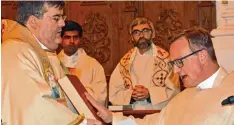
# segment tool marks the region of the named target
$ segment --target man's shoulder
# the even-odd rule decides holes
[[[20,62],[20,63],[29,61],[34,63],[38,61],[38,57],[36,52],[34,50],[28,43],[23,42],[19,42],[12,40],[14,41],[3,41],[6,43],[3,43],[2,48],[2,55],[3,65],[9,66],[11,64],[16,64]]]
[[[97,61],[98,60],[93,57],[89,55],[87,55],[86,58],[91,62],[100,63]]]
[[[177,101],[179,100],[183,100],[189,97],[195,92],[197,91],[196,88],[185,88],[184,90],[180,92],[174,97],[173,97],[171,101],[173,102],[174,101],[178,102]]]
[[[8,39],[10,40],[3,41],[2,46],[2,52],[7,52],[11,51],[15,50],[13,51],[18,51],[18,53],[27,51],[31,49],[33,49],[31,45],[30,44],[25,42],[21,42],[17,40],[12,39]]]
[[[102,66],[99,62],[98,60],[91,56],[87,55],[86,56],[87,61],[86,59],[87,63],[89,63],[93,66],[98,66],[96,65],[101,66]]]
[[[234,87],[233,80],[234,82],[234,71],[232,71],[232,72],[227,74],[222,81],[222,84],[226,84],[225,85]]]
[[[136,49],[135,47],[133,48],[132,48],[126,53],[124,55],[122,58],[122,59],[125,58],[130,58],[133,53]]]

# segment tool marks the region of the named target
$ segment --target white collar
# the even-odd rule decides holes
[[[35,35],[33,33],[33,35],[42,48],[44,50],[51,50],[49,49],[39,41]]]
[[[220,72],[220,67],[214,74],[202,82],[197,86],[197,88],[204,89],[212,88],[216,77],[217,77],[219,70]]]
[[[66,67],[75,68],[76,65],[78,61],[78,52],[79,48],[73,55],[69,56],[64,53],[64,50],[61,51],[62,55],[62,59],[61,60]]]
[[[149,50],[147,50],[144,54],[140,54],[140,51],[138,47],[137,49],[137,55],[142,56],[149,55],[153,55],[152,46],[151,46]]]

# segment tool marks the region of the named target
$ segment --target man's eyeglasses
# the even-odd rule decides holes
[[[133,36],[140,36],[141,34],[141,33],[145,36],[150,34],[152,30],[153,29],[145,28],[144,29],[140,31],[141,30],[134,30],[132,33]]]
[[[50,18],[57,22],[61,19],[64,20],[65,20],[67,16],[65,15],[54,15],[51,17]]]
[[[203,50],[204,49],[200,49],[198,50],[193,52],[185,56],[178,59],[176,59],[172,61],[168,62],[168,65],[171,69],[175,64],[178,68],[182,68],[184,64],[183,65],[183,60],[190,56],[191,56]]]

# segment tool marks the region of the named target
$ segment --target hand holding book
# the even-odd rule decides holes
[[[97,114],[105,123],[111,123],[112,121],[112,112],[111,112],[101,104],[98,102],[90,95],[86,92],[85,91],[85,95],[86,97],[89,101],[97,110],[98,111]]]

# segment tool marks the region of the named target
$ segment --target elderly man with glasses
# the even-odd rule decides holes
[[[111,76],[109,86],[110,84],[109,96],[110,94],[110,102],[114,105],[126,105],[133,104],[133,109],[161,109],[167,104],[169,99],[176,95],[179,91],[179,79],[178,75],[174,75],[169,68],[167,64],[168,62],[169,53],[161,48],[153,44],[152,40],[155,36],[155,32],[154,27],[151,21],[146,18],[135,18],[130,27],[130,32],[134,46],[121,60],[113,72]]]
[[[135,119],[136,122],[140,125],[234,125],[234,90],[234,73],[228,74],[217,62],[210,34],[202,28],[192,28],[180,34],[172,40],[170,48],[170,60],[169,65],[173,68],[175,73],[178,73],[187,88],[172,99],[170,101],[166,107],[158,114],[154,114],[144,117],[144,119]],[[107,110],[101,106],[89,95],[87,96],[90,101],[99,111],[99,116],[103,118],[107,122],[113,122],[111,123],[116,124],[128,118],[118,114],[112,114]]]

